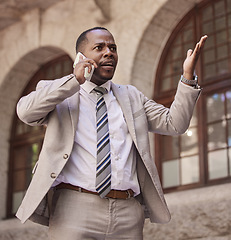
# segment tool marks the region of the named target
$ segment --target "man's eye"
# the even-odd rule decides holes
[[[102,46],[96,46],[95,49],[100,50],[102,50]]]
[[[114,52],[116,51],[116,47],[111,47],[111,49],[110,47],[111,51],[115,51]]]

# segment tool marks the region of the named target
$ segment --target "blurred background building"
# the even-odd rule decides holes
[[[56,79],[72,72],[72,64],[75,57],[75,43],[79,34],[86,29],[97,26],[104,26],[112,32],[118,45],[119,62],[113,82],[121,84],[133,84],[147,96],[167,106],[171,104],[182,69],[182,65],[187,49],[193,48],[202,35],[207,34],[208,38],[197,68],[199,83],[203,88],[203,92],[197,104],[190,127],[184,135],[176,137],[150,135],[153,152],[172,217],[171,223],[164,225],[145,223],[144,240],[171,240],[231,240],[231,0],[0,0],[0,183],[0,240],[7,240],[47,240],[47,228],[28,222],[22,225],[14,216],[32,177],[31,171],[37,159],[43,141],[44,129],[40,127],[29,127],[19,121],[14,110],[19,98],[32,90],[40,79]]]

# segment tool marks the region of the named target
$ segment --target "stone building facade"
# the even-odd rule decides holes
[[[0,240],[18,240],[47,239],[47,228],[28,222],[23,225],[15,218],[9,218],[7,211],[7,204],[9,200],[10,157],[12,125],[15,114],[15,108],[17,101],[33,75],[46,63],[66,54],[74,61],[75,55],[75,41],[79,34],[86,29],[96,26],[104,26],[112,32],[118,46],[119,61],[116,74],[113,81],[120,84],[133,84],[148,97],[153,99],[155,87],[156,76],[162,54],[170,37],[186,14],[202,2],[202,0],[59,0],[19,1],[15,0],[7,1],[2,0],[0,4],[1,8],[0,29],[0,111],[0,179],[1,184],[0,193]],[[145,223],[144,240],[186,240],[190,239],[217,240],[226,240],[231,239],[231,176],[229,171],[229,178],[222,182],[192,188],[179,191],[171,191],[165,194],[173,218],[170,223],[164,225]],[[154,155],[154,137],[150,135]]]

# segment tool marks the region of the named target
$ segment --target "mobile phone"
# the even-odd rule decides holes
[[[90,73],[88,71],[88,67],[85,67],[85,69],[84,76],[87,81],[91,81],[90,80],[94,71],[94,67],[92,64],[92,69]],[[79,61],[80,56],[82,56],[84,60],[86,57],[80,52],[78,52],[76,56],[76,58],[73,65],[73,67],[74,69],[76,65]]]

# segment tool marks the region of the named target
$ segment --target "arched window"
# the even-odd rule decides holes
[[[163,186],[166,192],[220,183],[231,182],[231,0],[207,0],[199,4],[186,15],[178,25],[172,34],[163,52],[157,72],[154,99],[158,102],[170,107],[182,70],[182,64],[186,55],[187,49],[192,48],[202,35],[207,34],[208,36],[201,58],[200,57],[196,71],[199,78],[199,85],[203,88],[203,92],[198,102],[189,128],[185,134],[175,137],[156,135],[155,148],[159,150],[156,153],[157,164],[159,169]]]
[[[26,190],[27,189],[32,177],[32,170],[37,159],[42,146],[45,131],[44,127],[32,127],[25,124],[19,120],[16,114],[13,121],[12,130],[10,144],[10,160],[9,171],[7,211],[7,216],[10,217],[15,214],[21,202]],[[42,66],[36,74],[32,77],[27,86],[23,91],[22,96],[26,95],[36,88],[35,87],[39,80],[44,79],[49,79],[51,80],[62,77],[71,73],[72,73],[72,67],[73,61],[66,54]]]

